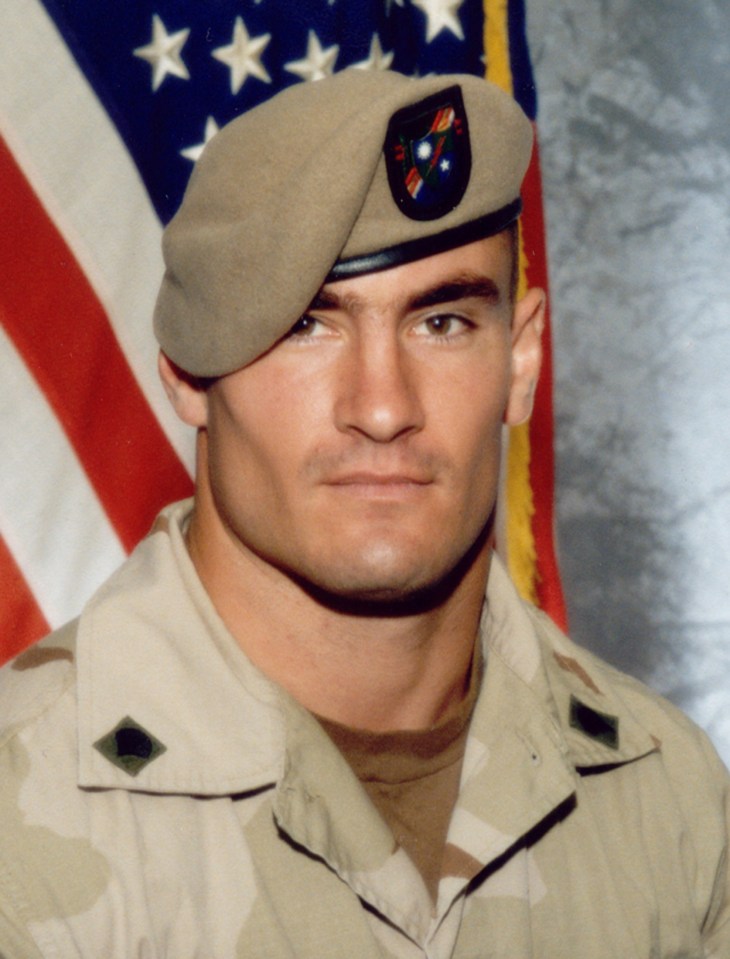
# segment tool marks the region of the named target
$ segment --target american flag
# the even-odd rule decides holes
[[[0,660],[77,614],[87,598],[145,534],[160,506],[192,492],[192,436],[176,421],[158,384],[151,315],[162,272],[160,233],[178,206],[195,160],[219,127],[289,84],[311,82],[341,69],[393,69],[408,74],[459,72],[487,75],[509,88],[534,120],[535,98],[525,38],[523,0],[167,0],[126,2],[75,0],[2,0],[0,7],[0,429],[3,458],[0,485]],[[541,412],[516,448],[522,463],[523,532],[510,560],[522,553],[530,591],[560,620],[562,613],[559,583],[552,556],[552,467],[549,372],[542,385]],[[528,184],[523,238],[532,279],[545,283],[538,168],[535,162]]]

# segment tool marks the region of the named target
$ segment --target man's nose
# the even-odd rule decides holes
[[[383,332],[379,335],[363,335],[349,345],[347,356],[343,363],[335,414],[337,428],[342,431],[359,433],[378,443],[388,443],[398,438],[420,430],[424,424],[424,414],[418,377],[414,359],[408,353],[397,334]]]

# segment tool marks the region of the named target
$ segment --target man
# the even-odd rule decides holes
[[[18,659],[3,675],[4,718],[0,754],[0,954],[9,957],[447,957],[692,957],[729,955],[727,775],[703,735],[663,700],[573,646],[543,616],[519,600],[492,550],[501,429],[528,417],[539,367],[544,297],[540,290],[515,299],[515,221],[531,144],[530,126],[508,96],[472,77],[406,78],[354,72],[291,89],[231,124],[207,146],[164,244],[167,268],[155,315],[162,381],[176,413],[199,434],[195,500],[165,509],[148,538],[73,622]]]

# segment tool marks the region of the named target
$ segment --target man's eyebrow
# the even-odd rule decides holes
[[[318,310],[337,309],[342,305],[342,301],[336,294],[320,289],[309,305],[308,310]]]
[[[495,282],[489,278],[476,275],[464,275],[445,281],[416,295],[409,303],[410,309],[420,309],[465,299],[479,299],[492,303],[498,302],[500,298],[500,292]]]
[[[470,298],[483,300],[492,303],[497,303],[500,299],[500,292],[496,283],[490,278],[477,274],[468,273],[460,275],[438,283],[417,294],[406,303],[409,310],[420,309]],[[358,299],[347,296],[341,298],[333,291],[322,288],[315,296],[308,309],[313,310],[325,310],[351,307],[357,309]]]

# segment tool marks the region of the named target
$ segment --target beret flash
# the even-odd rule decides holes
[[[154,329],[163,351],[182,369],[195,376],[218,376],[234,371],[266,352],[291,328],[324,283],[406,263],[500,232],[519,216],[519,191],[530,157],[533,133],[529,122],[512,98],[488,82],[466,74],[412,79],[393,72],[348,70],[314,83],[297,83],[228,124],[210,141],[196,165],[180,208],[162,235],[165,272],[155,309]]]

